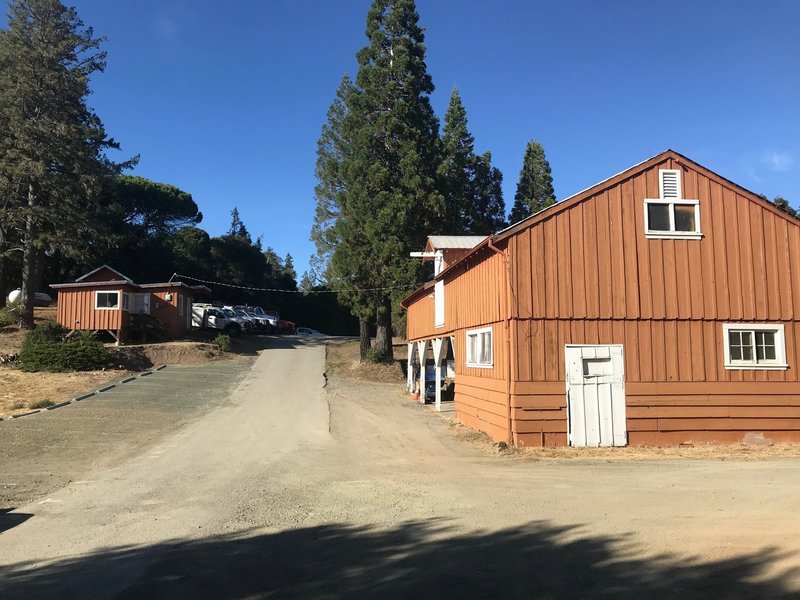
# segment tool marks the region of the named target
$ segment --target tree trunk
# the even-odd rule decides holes
[[[370,346],[369,323],[367,319],[363,317],[359,317],[359,328],[360,350],[360,360],[364,361]]]
[[[39,253],[35,246],[36,232],[36,224],[33,212],[37,199],[33,185],[29,185],[28,194],[28,213],[26,220],[23,247],[22,279],[20,303],[20,323],[22,327],[29,330],[34,328],[34,302],[39,283],[38,279],[39,275],[38,263]]]
[[[393,360],[392,341],[392,305],[391,300],[388,296],[382,299],[377,311],[377,326],[375,348],[380,360],[384,362],[390,362]]]
[[[0,224],[0,308],[5,307],[6,306],[7,286],[6,281],[7,275],[5,267],[6,263],[6,258],[4,254],[7,250],[6,245],[6,241],[5,228]]]

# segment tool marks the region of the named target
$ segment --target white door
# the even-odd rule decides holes
[[[584,345],[566,345],[565,350],[567,399],[568,437],[570,446],[626,446],[627,441],[624,382],[624,364],[623,347],[619,345],[588,346]]]

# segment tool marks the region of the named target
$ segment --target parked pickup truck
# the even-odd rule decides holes
[[[245,328],[243,322],[230,311],[210,304],[202,303],[196,303],[192,305],[192,326],[196,328],[219,330],[231,336],[237,336],[241,334]]]

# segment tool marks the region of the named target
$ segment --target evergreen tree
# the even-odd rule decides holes
[[[461,235],[479,234],[487,235],[501,229],[505,222],[505,207],[502,196],[502,175],[499,170],[491,166],[491,155],[488,151],[479,157],[474,150],[474,137],[469,133],[466,112],[457,89],[453,89],[445,119],[442,140],[442,159],[438,170],[445,201],[445,216],[439,231],[446,234]]]
[[[552,182],[551,168],[545,157],[544,149],[541,144],[535,141],[528,141],[515,197],[515,201],[509,219],[511,223],[515,223],[550,206],[555,203],[555,195]]]
[[[505,205],[502,193],[502,186],[503,176],[499,169],[491,165],[491,153],[487,152],[474,158],[473,189],[472,203],[467,207],[464,218],[466,224],[464,230],[466,234],[488,235],[504,228],[506,224],[505,217]]]
[[[316,204],[314,221],[311,232],[311,240],[315,243],[316,253],[311,260],[313,270],[325,282],[336,279],[330,268],[331,258],[334,251],[342,242],[341,232],[346,226],[338,220],[343,219],[342,206],[346,199],[345,167],[350,156],[350,132],[347,121],[349,113],[348,102],[357,89],[346,74],[342,79],[333,102],[328,111],[317,146],[317,159],[315,171],[318,183],[315,187]],[[368,323],[376,316],[374,309],[365,297],[359,297],[352,290],[360,285],[350,273],[348,278],[338,277],[338,289],[349,288],[349,305],[353,314],[360,320],[360,358],[364,359],[370,347]],[[339,250],[340,259],[348,250],[342,246]],[[370,282],[362,282],[366,286]]]
[[[232,220],[227,234],[228,236],[239,237],[251,243],[252,239],[239,214],[238,208],[235,206],[231,213]]]
[[[455,87],[451,93],[447,111],[445,115],[442,139],[442,156],[438,171],[441,179],[441,186],[444,197],[444,213],[443,222],[444,228],[441,233],[459,235],[466,233],[465,214],[472,199],[473,189],[473,173],[475,162],[474,139],[468,130],[466,112],[458,91]]]
[[[0,121],[3,141],[0,145],[0,179],[7,204],[2,216],[4,225],[15,229],[22,251],[22,300],[21,323],[28,328],[33,328],[33,299],[40,282],[42,260],[45,252],[78,255],[86,251],[86,241],[93,238],[94,223],[89,219],[91,203],[97,200],[104,179],[131,164],[114,164],[103,154],[106,149],[119,147],[107,135],[100,120],[86,103],[91,75],[104,69],[106,54],[100,48],[103,39],[95,37],[92,28],[85,28],[74,9],[65,7],[57,0],[12,0],[9,4],[8,29],[0,32]]]
[[[283,264],[284,265],[283,272],[286,276],[290,278],[295,282],[297,278],[297,274],[293,262],[293,258],[290,253],[287,253],[284,259]]]
[[[317,184],[315,188],[315,214],[310,237],[316,247],[316,254],[313,260],[317,272],[326,277],[331,254],[339,242],[336,225],[340,210],[340,204],[345,187],[343,169],[348,156],[350,144],[345,125],[345,119],[348,114],[347,99],[356,90],[349,76],[344,75],[337,90],[335,98],[327,113],[327,119],[317,143],[317,159],[315,169]]]
[[[438,160],[438,122],[431,107],[429,96],[434,87],[425,63],[424,36],[414,0],[374,0],[367,17],[367,35],[369,42],[357,55],[359,66],[355,89],[346,98],[345,136],[349,145],[343,168],[343,185],[336,226],[337,244],[330,261],[333,283],[358,316],[376,315],[376,353],[382,359],[391,361],[391,347],[393,294],[389,290],[357,291],[364,288],[413,285],[421,279],[421,264],[408,259],[409,250],[421,247],[434,222],[443,214],[443,199],[437,190],[436,167]]]
[[[775,196],[772,202],[776,207],[790,215],[796,218],[800,218],[800,213],[795,209],[791,205],[788,200],[787,200],[781,196]],[[768,198],[762,195],[765,200]]]

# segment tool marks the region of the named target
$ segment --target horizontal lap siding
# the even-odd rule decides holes
[[[800,438],[800,394],[795,382],[768,382],[733,382],[725,384],[705,383],[633,383],[627,385],[626,394],[629,440],[632,445],[714,441],[741,442],[748,433],[762,433],[767,437],[776,441]]]
[[[508,437],[508,411],[506,403],[506,389],[507,385],[505,379],[492,379],[488,377],[478,377],[459,373],[457,368],[454,402],[457,418],[463,424],[485,432],[496,441],[506,441]],[[457,354],[456,363],[460,363]]]

